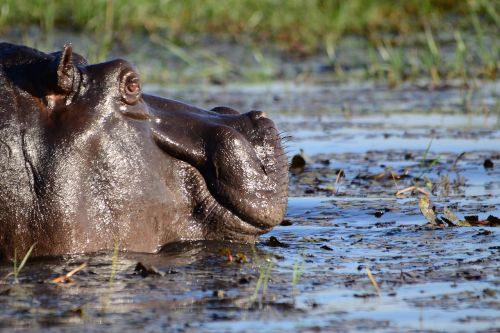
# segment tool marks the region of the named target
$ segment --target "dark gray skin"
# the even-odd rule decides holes
[[[179,102],[142,93],[139,75],[131,64],[121,59],[91,66],[67,45],[62,52],[46,54],[30,48],[0,42],[0,257],[12,258],[14,250],[23,255],[36,242],[33,255],[56,255],[112,249],[118,243],[121,250],[155,252],[168,243],[185,240],[231,240],[251,242],[280,222],[286,210],[288,177],[287,162],[276,127],[262,112],[254,111],[241,114],[230,108],[220,107],[208,111]]]

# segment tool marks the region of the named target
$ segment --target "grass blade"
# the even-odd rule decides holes
[[[34,248],[36,244],[36,241],[29,249],[25,255],[23,259],[17,268],[16,267],[16,261],[15,259],[14,263],[15,270],[14,275],[17,280],[18,273],[19,274],[25,265]]]

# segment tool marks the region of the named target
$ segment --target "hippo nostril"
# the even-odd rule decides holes
[[[257,120],[261,118],[267,118],[267,114],[265,112],[261,111],[251,111],[247,113],[252,120]]]

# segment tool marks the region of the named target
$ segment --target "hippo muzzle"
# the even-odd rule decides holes
[[[154,117],[153,136],[158,145],[168,154],[188,163],[196,169],[205,182],[206,190],[200,196],[211,195],[215,200],[209,210],[220,219],[230,219],[235,231],[241,227],[251,233],[264,233],[282,220],[286,203],[287,177],[282,176],[287,164],[287,159],[280,144],[280,140],[274,123],[262,112],[256,111],[240,114],[227,108],[217,108],[210,112],[194,109],[188,111],[184,108],[179,111],[168,107],[168,101],[153,96],[145,96],[145,100]]]
[[[91,66],[67,45],[62,52],[47,54],[25,47],[3,43],[0,47],[0,80],[4,88],[0,94],[0,166],[3,176],[0,182],[0,254],[7,258],[16,250],[20,253],[36,242],[35,255],[54,255],[112,249],[117,243],[121,250],[155,252],[168,243],[186,240],[223,240],[254,241],[257,236],[268,231],[282,220],[286,209],[288,180],[287,161],[276,126],[262,111],[252,111],[242,114],[230,108],[222,107],[206,110],[175,101],[142,93],[140,76],[132,65],[121,59]]]

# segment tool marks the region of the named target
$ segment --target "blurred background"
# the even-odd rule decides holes
[[[284,80],[321,82],[359,80],[373,80],[395,86],[405,82],[426,79],[434,86],[439,86],[450,80],[494,79],[498,76],[500,67],[500,0],[407,0],[403,1],[381,0],[246,0],[232,1],[210,0],[154,0],[132,1],[101,0],[85,1],[59,0],[1,0],[0,5],[0,36],[2,40],[32,46],[47,52],[59,49],[67,42],[72,42],[76,51],[94,62],[119,57],[129,59],[138,66],[145,82],[177,85],[197,83],[222,85],[233,82],[258,82]]]

